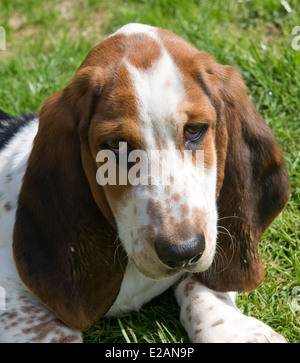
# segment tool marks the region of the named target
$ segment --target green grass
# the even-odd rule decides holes
[[[300,285],[299,207],[300,193],[299,172],[300,155],[299,151],[300,137],[299,117],[300,103],[300,51],[293,50],[291,46],[293,28],[300,24],[300,13],[298,0],[288,0],[293,11],[289,14],[278,0],[227,1],[173,0],[113,0],[107,1],[85,0],[74,2],[70,0],[58,1],[47,2],[31,0],[0,0],[0,25],[6,29],[7,50],[0,52],[0,108],[15,115],[29,111],[37,111],[46,97],[63,88],[81,63],[89,50],[106,36],[128,22],[140,22],[166,28],[180,35],[200,49],[213,54],[219,62],[236,66],[246,81],[258,109],[275,134],[282,148],[288,169],[291,183],[291,197],[287,207],[266,232],[260,245],[260,249],[266,272],[264,283],[256,290],[248,294],[239,294],[239,306],[243,312],[263,321],[285,336],[291,342],[300,342],[300,311],[292,310],[292,301],[297,296],[292,294],[293,288]],[[168,291],[148,304],[138,313],[130,313],[115,319],[103,319],[84,335],[86,342],[187,342],[187,337],[179,321],[179,309],[171,291]]]

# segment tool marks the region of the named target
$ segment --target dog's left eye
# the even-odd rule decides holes
[[[123,139],[118,139],[120,140],[109,140],[105,143],[107,148],[108,148],[113,151],[116,155],[119,155],[127,153],[129,150],[130,152],[130,147],[127,142]]]
[[[186,125],[184,129],[184,135],[187,141],[188,140],[195,141],[199,139],[205,133],[208,128],[208,125],[206,124],[199,124],[195,125]]]

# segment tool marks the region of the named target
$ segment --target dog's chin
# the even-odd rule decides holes
[[[146,277],[152,280],[158,281],[161,280],[167,279],[172,277],[183,272],[183,270],[181,269],[171,269],[166,267],[162,264],[149,266],[140,262],[135,259],[132,260],[139,271],[141,273]]]

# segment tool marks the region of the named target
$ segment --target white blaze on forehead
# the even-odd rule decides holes
[[[141,33],[146,34],[153,37],[158,40],[157,32],[157,28],[152,26],[143,24],[135,23],[129,23],[121,28],[111,35],[112,36],[119,34],[122,34],[127,36]]]
[[[139,69],[135,67],[127,61],[126,64],[135,88],[135,94],[138,105],[138,117],[146,149],[150,150],[154,150],[158,148],[157,141],[157,137],[166,143],[168,148],[175,149],[175,141],[177,136],[174,129],[174,125],[171,120],[175,121],[178,118],[177,111],[180,104],[184,99],[185,91],[181,75],[179,70],[174,63],[171,57],[165,49],[162,49],[161,57],[155,62],[151,68],[146,69]]]

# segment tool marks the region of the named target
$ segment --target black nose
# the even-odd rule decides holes
[[[172,244],[164,239],[158,240],[155,243],[155,249],[158,256],[161,261],[166,265],[172,268],[183,268],[189,265],[192,265],[198,262],[203,253],[205,249],[205,238],[203,233],[195,235],[192,239],[183,243]]]

